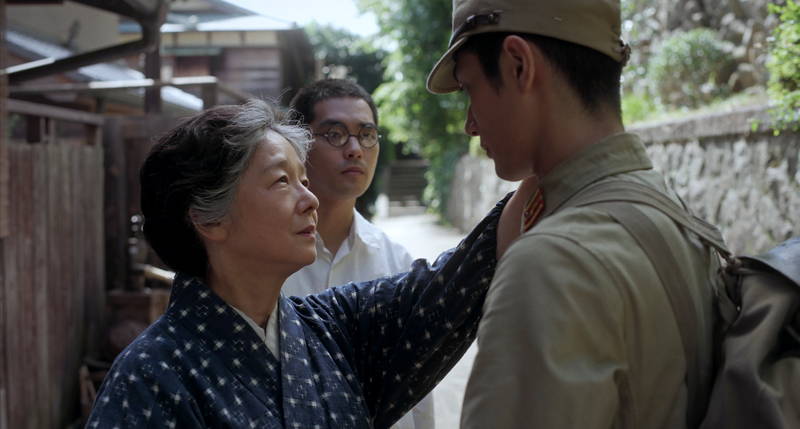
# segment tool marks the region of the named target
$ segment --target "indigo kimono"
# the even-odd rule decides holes
[[[504,201],[498,204],[458,247],[441,255],[432,267],[423,260],[416,261],[408,273],[357,284],[352,283],[305,297],[279,298],[279,356],[274,356],[245,320],[200,280],[179,275],[174,282],[168,310],[119,355],[103,383],[88,422],[88,428],[137,427],[170,428],[387,428],[430,392],[464,353],[476,334],[481,308],[496,265],[496,228]]]

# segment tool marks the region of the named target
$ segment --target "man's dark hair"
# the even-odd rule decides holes
[[[603,53],[584,46],[545,36],[525,33],[491,32],[472,35],[456,54],[467,51],[476,54],[482,67],[484,74],[497,90],[502,84],[502,78],[499,72],[499,59],[503,42],[507,36],[516,35],[535,44],[555,68],[564,74],[566,81],[576,92],[588,112],[595,113],[603,104],[612,107],[621,118],[620,95],[620,80],[623,65]]]
[[[294,119],[306,124],[309,124],[314,121],[314,106],[318,103],[325,100],[335,98],[345,98],[350,97],[364,100],[370,106],[376,126],[378,123],[378,113],[374,101],[368,92],[362,87],[354,81],[343,79],[324,79],[315,82],[299,90],[289,105],[293,110],[295,115]]]

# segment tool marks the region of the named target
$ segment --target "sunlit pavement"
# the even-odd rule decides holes
[[[455,247],[465,235],[455,229],[437,225],[435,216],[428,214],[415,214],[395,217],[380,217],[373,219],[374,223],[383,230],[394,240],[404,245],[415,258],[425,258],[432,261],[443,251]],[[476,351],[476,347],[474,343],[452,370],[434,390],[434,403],[437,429],[454,429],[458,427],[464,391],[469,374]]]

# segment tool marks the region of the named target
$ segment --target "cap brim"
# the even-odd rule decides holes
[[[442,94],[452,92],[459,89],[459,85],[454,76],[455,62],[453,57],[455,53],[466,41],[468,37],[461,37],[453,43],[434,66],[432,70],[428,76],[426,86],[429,92],[436,94]]]

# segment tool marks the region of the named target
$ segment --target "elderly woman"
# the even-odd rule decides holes
[[[192,117],[159,140],[140,171],[145,237],[164,262],[179,273],[174,281],[168,311],[118,356],[97,396],[87,427],[353,428],[387,428],[434,387],[457,361],[474,338],[482,304],[496,265],[496,231],[502,203],[456,248],[440,256],[433,266],[417,260],[409,273],[359,284],[349,284],[303,298],[280,296],[280,289],[286,277],[315,259],[316,198],[308,191],[304,163],[309,138],[306,131],[287,122],[272,104],[252,100],[244,106],[219,106]]]

